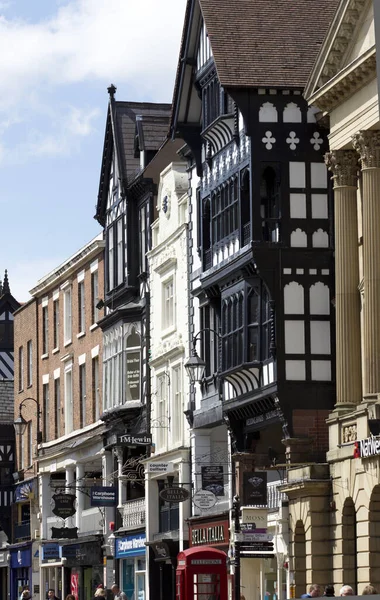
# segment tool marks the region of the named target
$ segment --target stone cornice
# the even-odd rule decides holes
[[[362,55],[351,63],[330,79],[308,99],[308,103],[316,106],[325,112],[331,111],[333,108],[342,103],[357,91],[376,77],[376,50],[374,46]]]
[[[308,83],[305,90],[305,95],[308,99],[315,90],[322,87],[339,72],[350,47],[356,27],[361,20],[361,16],[365,13],[365,7],[371,0],[346,0],[340,4],[324,41]]]

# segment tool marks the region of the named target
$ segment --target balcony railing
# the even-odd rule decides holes
[[[128,529],[133,529],[141,526],[145,524],[145,497],[137,499],[128,501],[124,504],[120,510],[121,515],[123,524],[123,528]]]
[[[273,510],[277,510],[281,506],[281,502],[285,499],[285,494],[279,491],[279,486],[285,482],[280,480],[274,482],[268,483],[267,488],[267,503],[268,509]]]
[[[21,542],[19,541],[29,540],[31,536],[31,526],[30,521],[22,521],[22,522],[14,524],[14,542]]]

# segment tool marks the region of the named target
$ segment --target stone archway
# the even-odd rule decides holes
[[[303,522],[299,520],[297,521],[294,533],[294,567],[296,591],[295,592],[295,597],[300,598],[306,591],[306,539],[305,530]]]
[[[376,485],[373,490],[371,495],[369,507],[369,575],[370,583],[379,589],[380,587],[380,485]]]
[[[342,584],[350,585],[357,594],[357,539],[356,516],[355,506],[353,500],[349,497],[344,502],[342,514]]]

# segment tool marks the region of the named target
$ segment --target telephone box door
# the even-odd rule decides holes
[[[178,558],[176,576],[176,600],[227,600],[227,577],[226,554],[219,550],[209,547],[203,547],[202,549],[192,548],[179,553]]]

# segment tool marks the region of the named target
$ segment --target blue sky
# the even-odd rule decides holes
[[[62,262],[99,232],[100,228],[93,218],[97,196],[108,98],[107,87],[111,82],[117,86],[116,99],[121,100],[171,102],[184,15],[185,0],[139,0],[0,0],[0,250],[0,279],[7,267],[13,295],[20,301],[28,300],[28,292],[40,278]]]

